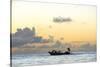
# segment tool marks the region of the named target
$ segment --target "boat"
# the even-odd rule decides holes
[[[70,49],[71,48],[67,48],[68,51],[63,52],[54,50],[53,50],[50,52],[51,51],[47,52],[51,55],[67,55],[71,54]]]
[[[71,53],[67,51],[63,53],[56,52],[54,53],[52,52],[47,52],[51,55],[67,55],[71,54]]]

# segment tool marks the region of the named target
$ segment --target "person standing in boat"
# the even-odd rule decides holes
[[[70,49],[70,48],[67,48],[68,52],[72,51]]]
[[[66,54],[70,54],[70,50],[71,52],[70,48],[67,48],[67,51],[65,51]]]

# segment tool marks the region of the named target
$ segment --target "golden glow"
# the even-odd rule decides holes
[[[54,39],[61,39],[59,38],[63,37],[65,42],[72,41],[84,41],[95,42],[96,40],[96,7],[94,6],[71,5],[55,4],[38,3],[32,2],[33,3],[27,2],[22,2],[18,1],[18,2],[13,1],[12,6],[12,31],[13,33],[16,32],[17,27],[18,28],[23,28],[27,27],[31,28],[34,27],[36,28],[36,32],[38,36],[43,36],[43,38],[48,38],[48,35],[50,35],[54,36]],[[56,23],[55,23],[52,21],[53,17],[59,17],[57,16],[70,17],[72,20],[72,22]],[[50,26],[52,27],[49,27]]]

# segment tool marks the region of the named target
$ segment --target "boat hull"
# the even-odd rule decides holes
[[[68,55],[72,53],[69,52],[61,53],[57,53],[47,52],[51,55]]]

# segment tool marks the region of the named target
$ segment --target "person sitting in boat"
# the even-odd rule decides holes
[[[57,51],[56,50],[52,50],[52,53],[57,53]]]

